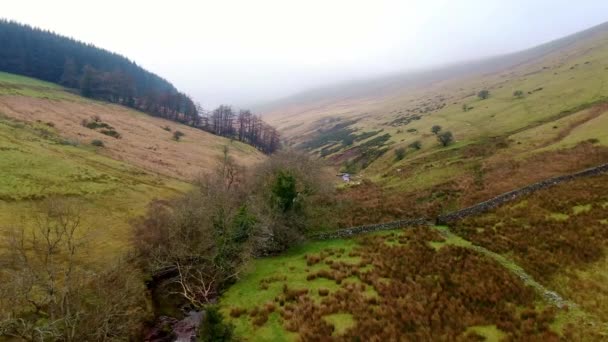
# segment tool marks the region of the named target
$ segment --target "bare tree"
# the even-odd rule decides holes
[[[4,266],[0,272],[0,291],[3,295],[0,304],[5,311],[0,311],[0,336],[6,335],[32,341],[52,340],[73,341],[89,340],[94,336],[106,336],[95,340],[106,340],[117,331],[121,332],[126,323],[132,324],[134,317],[119,320],[111,318],[136,310],[130,307],[134,299],[127,298],[134,295],[136,286],[131,287],[131,291],[123,292],[123,288],[113,282],[111,292],[105,289],[105,297],[99,285],[104,283],[105,272],[95,272],[93,266],[85,262],[85,254],[88,248],[89,232],[82,220],[82,208],[78,202],[54,198],[47,200],[41,205],[39,214],[34,217],[34,223],[31,227],[14,229],[5,240],[9,247],[4,254],[0,256],[0,265]],[[96,310],[91,304],[91,300],[106,303],[103,311]],[[105,335],[101,330],[102,322],[113,322]],[[124,266],[121,266],[118,279],[124,279]],[[117,302],[116,298],[122,298],[124,302]],[[132,278],[129,284],[136,284]]]

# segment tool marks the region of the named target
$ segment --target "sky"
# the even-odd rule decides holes
[[[608,21],[608,0],[298,0],[174,0],[170,1],[106,0],[102,1],[68,0],[6,0],[2,5],[0,16],[53,31],[121,54],[165,78],[209,109],[223,103],[240,107],[272,101],[313,87],[379,75],[414,70],[512,52],[531,47]]]

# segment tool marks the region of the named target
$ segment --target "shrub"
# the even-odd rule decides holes
[[[121,138],[121,136],[118,132],[113,129],[104,129],[99,132],[105,135],[110,136],[117,139]]]
[[[484,100],[490,97],[490,93],[489,91],[484,89],[484,90],[479,91],[477,95],[480,99]]]
[[[422,147],[422,143],[418,140],[417,140],[413,142],[409,145],[409,147],[414,149],[416,150],[420,150]]]
[[[170,132],[172,130],[169,126],[165,126],[164,125],[163,130]]]
[[[395,158],[398,162],[399,161],[405,158],[406,152],[405,148],[401,147],[395,150]]]
[[[49,127],[55,127],[55,124],[52,122],[46,122],[45,124]]]
[[[467,112],[469,108],[467,104],[463,104],[462,107],[463,112]]]
[[[520,90],[516,90],[513,94],[514,97],[519,98],[523,98],[524,96],[524,92]]]
[[[104,143],[103,141],[98,139],[95,139],[91,141],[91,145],[98,147],[104,147]]]
[[[59,140],[59,142],[61,145],[74,146],[78,146],[79,144],[79,142],[75,140],[67,139],[63,139]]]
[[[437,137],[441,145],[445,147],[446,146],[450,145],[454,140],[453,134],[449,131],[445,131],[437,135]]]
[[[442,127],[438,125],[433,125],[431,129],[431,132],[436,135],[442,130]]]
[[[178,130],[173,133],[173,138],[175,141],[179,141],[181,138],[182,137],[186,135],[182,132]]]
[[[211,306],[207,306],[203,321],[200,329],[199,330],[199,341],[207,342],[211,342],[234,341],[234,327],[231,323],[226,323],[223,316],[216,305]]]

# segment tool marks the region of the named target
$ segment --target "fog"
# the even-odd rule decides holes
[[[52,1],[4,1],[0,16],[60,33],[124,55],[165,78],[208,108],[224,103],[244,106],[274,100],[308,88],[347,80],[456,62],[520,50],[585,29],[608,20],[608,0],[508,0],[429,0],[413,1],[367,0],[300,0],[128,1],[107,0],[99,2],[56,0]]]

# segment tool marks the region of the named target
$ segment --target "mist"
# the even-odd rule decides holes
[[[274,100],[313,87],[390,73],[426,68],[522,50],[608,21],[608,1],[595,0],[568,1],[564,0],[512,1],[485,0],[452,1],[438,0],[410,1],[347,1],[343,0],[317,1],[262,0],[258,1],[105,1],[94,6],[84,1],[41,1],[21,0],[3,5],[2,17],[53,31],[124,55],[151,71],[167,79],[208,109],[223,103],[242,107]]]

